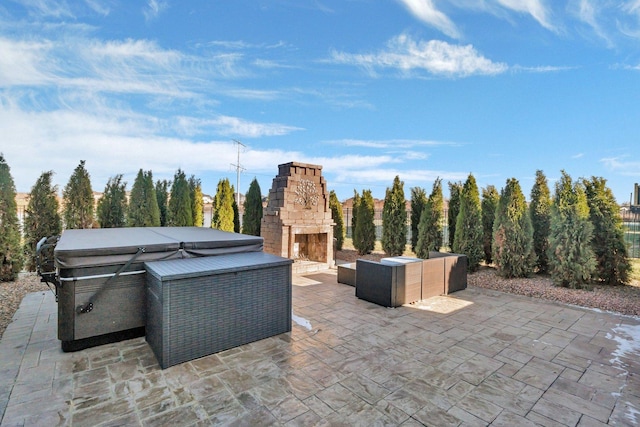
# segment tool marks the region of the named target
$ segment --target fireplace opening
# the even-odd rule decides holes
[[[326,262],[327,258],[327,233],[319,233],[315,234],[296,234],[294,238],[293,259],[307,261]]]

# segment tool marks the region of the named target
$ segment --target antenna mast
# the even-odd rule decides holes
[[[236,201],[239,211],[240,209],[240,173],[246,169],[241,165],[240,160],[240,153],[241,147],[247,147],[239,141],[234,139],[233,141],[237,146],[237,164],[231,164],[236,170],[237,175],[236,188]]]

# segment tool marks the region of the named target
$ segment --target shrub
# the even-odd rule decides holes
[[[551,197],[546,177],[542,171],[538,170],[536,173],[536,179],[531,191],[531,202],[529,206],[530,213],[533,229],[534,249],[536,256],[536,266],[539,273],[544,273],[548,271],[549,267],[548,253],[549,245],[550,221],[551,201]]]
[[[456,222],[453,249],[455,253],[465,254],[468,259],[468,271],[473,272],[478,270],[480,261],[483,259],[483,234],[480,202],[478,189],[475,178],[470,174],[463,187],[460,193],[459,212]]]
[[[493,185],[489,185],[484,189],[482,191],[482,200],[481,204],[483,233],[483,248],[485,261],[489,264],[493,262],[492,253],[493,233],[493,229],[497,206],[501,196]]]
[[[388,256],[399,256],[403,254],[406,246],[407,220],[406,205],[403,187],[404,183],[396,175],[391,190],[387,187],[382,215],[383,231],[381,243],[383,249]]]
[[[10,168],[6,162],[4,157],[0,152],[0,282],[7,281],[12,281],[16,279],[23,266],[23,251],[21,245],[20,227],[17,214],[16,191],[14,182],[10,172]]]
[[[180,168],[174,175],[171,187],[168,205],[168,216],[167,221],[169,226],[193,226],[193,217],[191,197],[190,187],[185,174]]]
[[[362,195],[359,201],[357,209],[357,219],[355,237],[353,241],[354,246],[360,255],[368,254],[372,252],[375,246],[376,237],[374,219],[374,201],[370,190],[363,190]]]
[[[134,182],[130,195],[127,223],[129,227],[155,227],[160,226],[160,213],[151,170],[146,172],[140,169]]]
[[[97,209],[97,219],[101,228],[117,228],[126,226],[126,216],[128,208],[126,190],[127,183],[122,181],[123,176],[119,174],[114,177],[109,178],[102,196],[98,202]]]
[[[332,217],[335,224],[333,227],[334,238],[336,239],[336,250],[342,250],[344,244],[345,236],[345,231],[343,214],[342,207],[336,195],[335,191],[331,190],[329,197],[329,205],[332,213]]]
[[[596,261],[591,245],[593,233],[593,226],[589,220],[589,209],[584,189],[579,183],[573,184],[571,178],[566,172],[562,170],[562,176],[555,186],[555,192],[551,209],[551,215],[549,245],[549,264],[551,276],[555,284],[559,286],[574,288],[587,288],[596,270]]]
[[[449,248],[453,249],[454,243],[457,218],[460,208],[460,194],[462,190],[463,186],[461,182],[450,183],[449,184],[450,196],[448,208],[448,242]]]
[[[535,254],[533,246],[533,231],[524,195],[517,180],[512,178],[507,180],[506,187],[502,190],[495,215],[493,249],[493,257],[499,275],[510,278],[517,277],[529,277],[533,271],[535,263]]]
[[[192,205],[193,225],[198,227],[202,227],[204,222],[204,206],[203,195],[201,185],[201,181],[192,175],[189,179],[190,196]]]
[[[234,195],[228,179],[225,178],[220,180],[217,186],[217,191],[214,197],[214,210],[211,227],[226,231],[233,232],[235,227],[234,221],[235,217],[233,205],[234,203]]]
[[[426,192],[423,188],[417,187],[411,188],[411,213],[410,217],[411,227],[411,247],[413,252],[417,253],[417,246],[419,235],[419,226],[422,212],[427,202]]]
[[[168,225],[168,202],[169,190],[171,186],[171,182],[166,180],[157,180],[155,188],[156,196],[159,210],[160,218],[160,225],[163,227]]]
[[[94,217],[94,199],[89,174],[85,168],[85,162],[83,159],[73,172],[63,191],[63,204],[64,208],[63,215],[66,228],[71,229],[84,229],[93,227]]]
[[[614,285],[628,283],[631,267],[628,257],[627,247],[624,237],[624,230],[619,208],[611,190],[607,187],[605,178],[592,177],[591,180],[584,180],[590,220],[594,228],[593,235],[591,242],[597,263],[596,277],[605,284]]]
[[[263,210],[261,190],[258,182],[255,177],[250,184],[248,191],[245,197],[244,206],[244,213],[242,227],[242,231],[244,234],[260,236],[261,232],[261,222],[263,214]]]
[[[439,251],[442,245],[442,223],[443,199],[441,180],[437,178],[433,185],[432,191],[422,211],[418,231],[418,241],[416,247],[416,255],[420,258],[426,259],[429,255],[429,251]]]

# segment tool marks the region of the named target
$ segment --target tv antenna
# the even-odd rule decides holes
[[[233,141],[237,146],[237,164],[231,164],[235,169],[237,174],[236,189],[236,203],[238,207],[238,210],[240,210],[240,173],[246,169],[241,165],[240,160],[240,153],[241,147],[246,148],[246,146],[239,141],[234,139]]]

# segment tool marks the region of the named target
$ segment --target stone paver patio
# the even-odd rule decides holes
[[[562,426],[638,425],[640,421],[640,319],[604,313],[475,288],[393,310],[356,299],[353,287],[337,284],[335,270],[294,277],[294,326],[292,332],[162,370],[144,338],[64,354],[56,337],[56,304],[51,292],[28,294],[0,343],[0,403],[1,425],[146,426],[181,425],[323,425]]]

